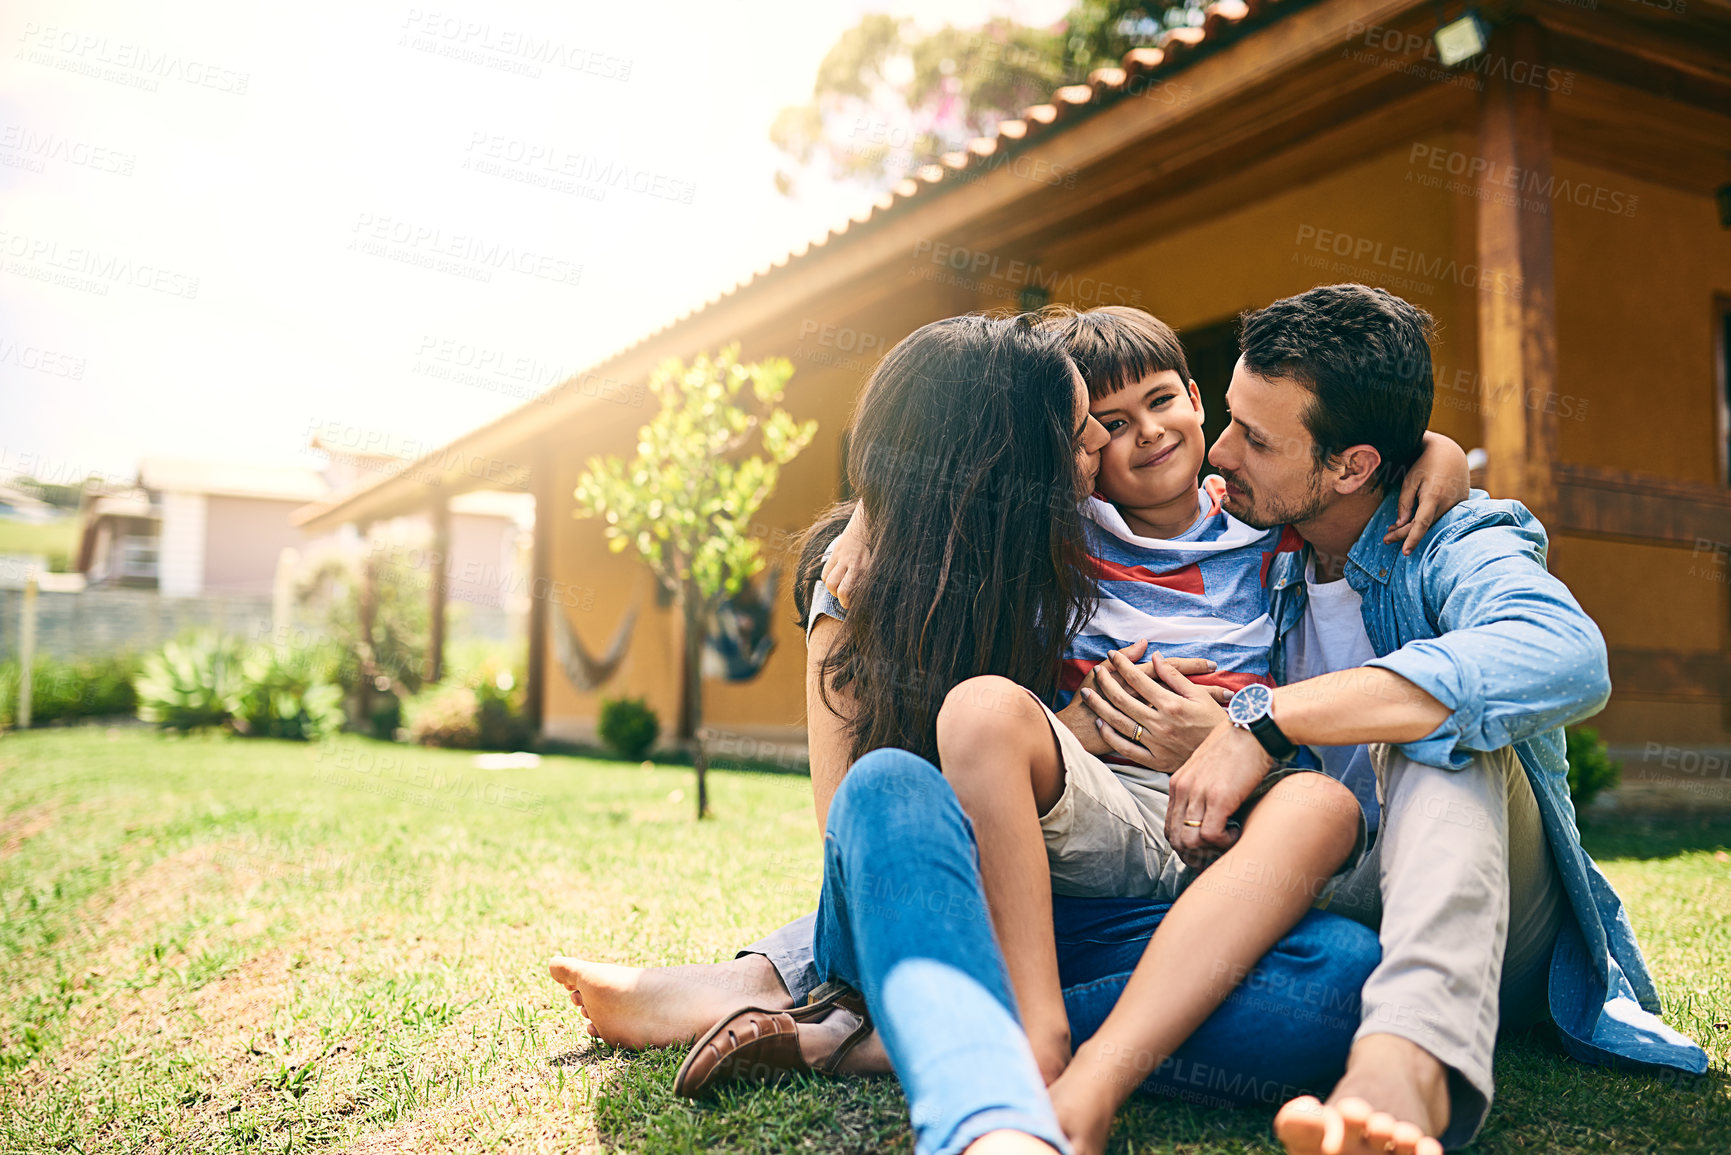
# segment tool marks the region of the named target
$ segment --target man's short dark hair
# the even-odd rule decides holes
[[[1040,314],[1043,325],[1057,333],[1066,351],[1081,371],[1091,402],[1101,400],[1158,372],[1175,370],[1186,383],[1191,379],[1184,352],[1175,330],[1143,309],[1126,306],[1104,306],[1081,312],[1065,306],[1050,306]]]
[[[1383,460],[1372,482],[1384,489],[1397,485],[1419,456],[1432,409],[1434,389],[1429,339],[1435,328],[1429,313],[1386,291],[1361,284],[1342,284],[1318,287],[1241,316],[1241,345],[1246,368],[1261,377],[1291,379],[1312,393],[1302,418],[1314,441],[1318,461],[1326,461],[1347,447],[1365,443],[1377,449]]]

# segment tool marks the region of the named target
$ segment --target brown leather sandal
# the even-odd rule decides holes
[[[674,1094],[695,1099],[729,1083],[776,1083],[794,1074],[834,1075],[845,1057],[874,1030],[862,996],[847,985],[833,982],[820,987],[806,1005],[790,1011],[773,1011],[761,1008],[744,1008],[724,1018],[699,1039],[676,1073]],[[820,1021],[838,1006],[859,1016],[860,1023],[826,1060],[814,1067],[806,1063],[800,1050],[797,1029],[799,1023]]]

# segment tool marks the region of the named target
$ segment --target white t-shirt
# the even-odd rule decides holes
[[[1316,582],[1314,557],[1306,569],[1307,605],[1304,617],[1289,635],[1286,653],[1286,681],[1290,683],[1333,672],[1363,666],[1377,656],[1363,625],[1360,595],[1344,578],[1326,583]],[[1369,829],[1376,830],[1380,818],[1375,793],[1375,778],[1366,746],[1322,747],[1314,747],[1328,773],[1352,789],[1363,807]]]

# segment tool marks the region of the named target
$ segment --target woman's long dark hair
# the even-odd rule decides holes
[[[879,747],[901,747],[936,762],[936,718],[948,691],[970,676],[1002,674],[1050,701],[1063,652],[1097,593],[1086,566],[1076,473],[1075,369],[1056,338],[1030,315],[1012,318],[969,315],[926,324],[884,355],[863,392],[851,429],[848,477],[867,513],[871,551],[868,571],[854,585],[845,628],[821,670],[825,702],[833,688],[850,690],[855,705],[847,724],[852,760]],[[839,533],[852,506],[844,505],[825,515],[805,536],[797,586],[802,617],[827,544]]]

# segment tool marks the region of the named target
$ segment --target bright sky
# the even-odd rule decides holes
[[[340,444],[371,437],[398,451],[432,447],[521,403],[524,396],[662,326],[860,207],[862,192],[807,182],[801,201],[781,199],[770,182],[779,158],[766,133],[778,108],[807,99],[821,55],[865,10],[917,11],[923,23],[975,24],[995,12],[1049,24],[1068,0],[851,0],[673,0],[651,6],[617,3],[313,3],[295,6],[25,0],[0,17],[0,473],[23,469],[61,481],[95,470],[128,477],[149,453],[317,466],[305,447],[315,427]]]

